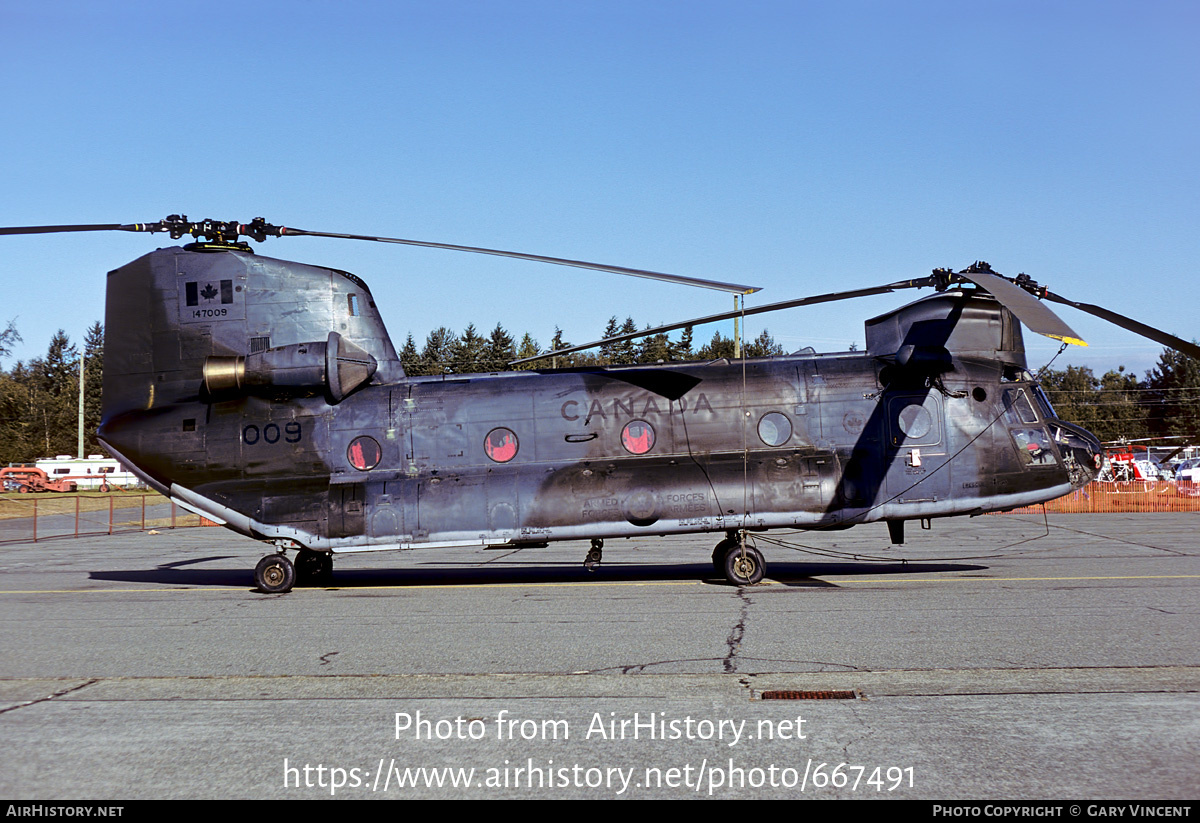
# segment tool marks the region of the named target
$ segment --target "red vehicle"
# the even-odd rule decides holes
[[[51,479],[44,470],[34,467],[6,467],[0,469],[0,483],[5,491],[14,490],[22,493],[33,492],[73,492],[77,489],[75,481]]]

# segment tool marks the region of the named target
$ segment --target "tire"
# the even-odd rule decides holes
[[[285,593],[290,591],[295,584],[296,578],[295,568],[290,560],[283,554],[274,554],[262,558],[257,565],[255,571],[255,581],[260,591],[267,593]]]
[[[718,543],[713,551],[712,558],[713,567],[717,574],[721,575],[725,575],[725,559],[728,552],[731,548],[740,548],[738,541],[726,538]]]
[[[741,546],[735,544],[726,553],[724,558],[723,569],[726,578],[732,585],[739,586],[753,585],[761,582],[765,573],[765,562],[761,554],[756,548],[746,545],[744,555]]]
[[[296,585],[302,586],[321,586],[328,585],[332,576],[332,557],[330,553],[313,551],[305,549],[299,552],[295,561],[296,577]]]

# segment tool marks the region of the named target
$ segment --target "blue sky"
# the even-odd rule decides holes
[[[518,250],[762,285],[752,304],[888,282],[984,259],[1007,275],[1023,271],[1071,299],[1095,302],[1189,339],[1199,337],[1200,179],[1200,5],[1193,2],[481,2],[93,3],[0,1],[0,79],[5,99],[0,226],[154,221],[173,213],[245,222],[254,217],[311,230],[385,235]],[[410,331],[419,342],[437,325],[530,332],[545,346],[558,323],[575,343],[598,337],[610,315],[656,324],[731,308],[726,294],[496,258],[324,239],[269,239],[259,253],[350,270],[369,282],[398,347]],[[5,321],[14,318],[25,340],[15,357],[39,356],[58,327],[76,339],[103,314],[104,273],[170,240],[164,236],[115,233],[0,238]],[[787,349],[843,350],[863,340],[862,321],[918,296],[914,291],[750,319],[750,337],[766,326]],[[1092,346],[1068,351],[1056,362],[1145,371],[1162,348],[1065,307],[1059,312]],[[1031,366],[1046,362],[1058,344],[1028,335]]]

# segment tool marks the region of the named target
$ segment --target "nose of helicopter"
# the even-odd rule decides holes
[[[1064,458],[1069,466],[1072,486],[1077,489],[1081,488],[1097,478],[1103,463],[1103,448],[1100,441],[1095,435],[1079,426],[1062,422],[1062,433],[1059,445]]]

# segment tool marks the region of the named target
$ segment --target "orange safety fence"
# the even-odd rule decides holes
[[[1200,485],[1188,482],[1159,481],[1093,482],[1084,488],[1045,504],[1046,511],[1060,513],[1119,513],[1186,512],[1200,511]],[[1012,510],[1013,513],[1040,513],[1043,508],[1041,504]]]
[[[181,508],[160,495],[134,492],[109,495],[69,494],[0,494],[0,544],[68,537],[196,526],[212,526],[217,524]],[[1113,513],[1200,512],[1200,484],[1166,481],[1127,481],[1123,482],[1095,482],[1070,494],[1044,504],[1046,511],[1058,513]],[[1041,504],[1014,509],[1011,513],[1041,513]]]
[[[141,531],[160,528],[174,529],[188,527],[217,525],[211,521],[178,506],[173,502],[155,493],[133,492],[118,492],[109,494],[65,493],[12,493],[0,494],[0,543],[34,541],[56,538]]]

